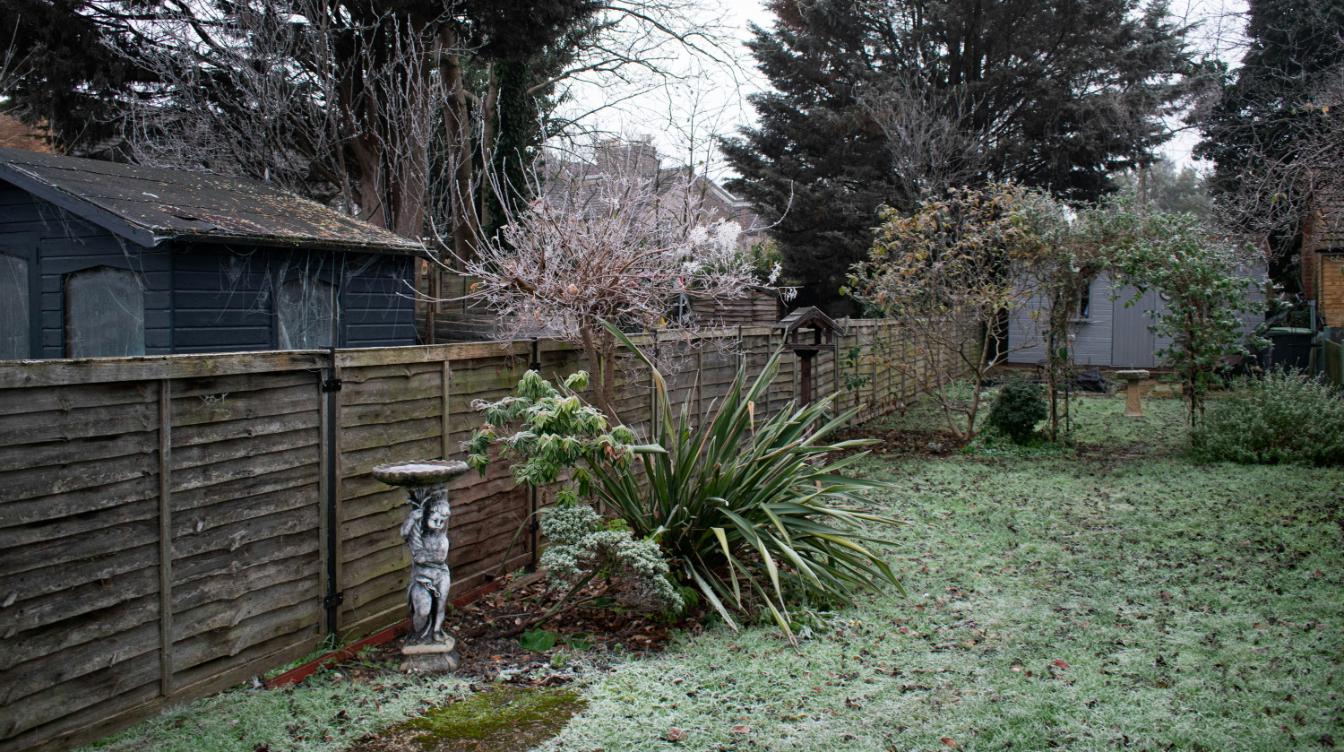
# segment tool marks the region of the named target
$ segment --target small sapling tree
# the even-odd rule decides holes
[[[1012,184],[991,184],[983,188],[953,190],[945,198],[925,200],[911,215],[884,208],[869,259],[853,267],[848,294],[899,322],[912,343],[912,357],[894,359],[891,366],[915,381],[923,380],[925,370],[935,375],[930,393],[944,413],[948,428],[963,442],[974,438],[985,375],[1008,356],[1009,350],[1002,324],[1004,313],[1026,304],[1034,295],[1027,272],[1046,248],[1029,206],[1031,193]],[[969,381],[973,392],[968,400],[959,399],[944,386],[962,377]]]
[[[1087,223],[1083,218],[1092,208],[1084,208],[1080,215],[1072,215],[1062,203],[1044,194],[1037,193],[1030,196],[1025,210],[1032,216],[1031,222],[1043,241],[1035,262],[1025,269],[1025,284],[1036,292],[1036,305],[1029,318],[1033,320],[1044,347],[1045,382],[1048,411],[1047,437],[1052,441],[1060,440],[1060,424],[1067,418],[1069,407],[1067,399],[1063,399],[1063,387],[1076,377],[1076,355],[1073,344],[1085,299],[1089,307],[1092,301],[1086,296],[1096,276],[1109,267],[1108,249],[1080,230]]]
[[[1205,396],[1229,357],[1248,354],[1248,345],[1259,345],[1258,339],[1245,336],[1241,315],[1253,309],[1247,293],[1252,282],[1248,275],[1249,255],[1236,245],[1210,233],[1194,215],[1183,213],[1147,212],[1127,201],[1116,201],[1087,214],[1084,230],[1097,244],[1107,249],[1119,274],[1141,293],[1152,288],[1161,292],[1166,305],[1154,315],[1153,329],[1157,335],[1171,338],[1171,345],[1158,352],[1180,376],[1188,406],[1187,420],[1193,427],[1203,414]]]

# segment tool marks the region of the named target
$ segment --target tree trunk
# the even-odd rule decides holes
[[[457,259],[464,261],[474,255],[472,250],[477,231],[475,196],[473,189],[473,154],[469,104],[464,82],[460,56],[454,51],[458,46],[458,40],[452,29],[446,27],[441,30],[441,49],[440,62],[441,72],[449,98],[449,106],[445,108],[444,132],[454,164],[451,202],[453,209],[453,251]]]
[[[607,331],[595,332],[583,326],[580,330],[580,343],[590,367],[592,403],[606,415],[613,425],[621,423],[621,418],[616,408],[614,393],[614,377],[615,345]]]

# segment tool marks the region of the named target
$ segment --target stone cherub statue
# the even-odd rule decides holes
[[[408,600],[412,614],[412,630],[407,642],[423,644],[444,643],[450,639],[443,630],[451,578],[447,561],[449,550],[448,525],[450,510],[445,490],[441,487],[410,490],[410,498],[412,509],[401,528],[401,534],[410,549],[412,562],[408,592]]]

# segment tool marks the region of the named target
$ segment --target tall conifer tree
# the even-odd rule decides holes
[[[1216,163],[1211,186],[1223,214],[1236,229],[1269,239],[1273,276],[1292,290],[1298,286],[1297,255],[1301,240],[1301,224],[1315,182],[1338,177],[1344,158],[1344,0],[1250,0],[1247,31],[1248,45],[1239,67],[1227,77],[1217,102],[1200,123],[1203,137],[1195,153]]]
[[[1185,30],[1170,19],[1163,4],[1126,0],[772,0],[773,26],[755,29],[749,47],[773,88],[752,98],[760,123],[723,143],[726,156],[742,177],[733,185],[771,219],[782,218],[774,229],[790,276],[806,283],[803,300],[833,304],[848,267],[866,253],[880,204],[908,210],[923,196],[938,195],[953,183],[1012,179],[1070,199],[1092,199],[1112,189],[1110,173],[1151,158],[1154,149],[1168,137],[1162,119],[1176,110],[1193,64],[1184,42]]]

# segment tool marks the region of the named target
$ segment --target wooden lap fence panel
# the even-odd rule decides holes
[[[408,558],[398,530],[406,511],[404,493],[373,480],[370,469],[381,462],[464,457],[462,446],[481,419],[473,404],[506,397],[529,366],[556,380],[589,364],[571,344],[548,340],[365,349],[37,361],[0,364],[0,751],[67,747],[100,736],[173,703],[199,697],[295,660],[317,649],[330,634],[344,641],[369,634],[404,619]],[[503,462],[453,481],[451,529],[454,596],[473,591],[499,575],[534,563],[539,542],[530,523],[555,490],[518,488]],[[741,363],[754,376],[781,342],[777,329],[745,324],[700,332],[694,340],[642,334],[635,344],[658,352],[674,403],[700,417],[723,399]],[[851,321],[836,350],[817,353],[814,380],[819,393],[839,389],[841,408],[860,404],[871,418],[932,385],[892,376],[891,359],[920,357],[894,323]],[[646,434],[652,426],[651,376],[628,352],[619,358],[615,401],[623,421]],[[755,409],[758,422],[778,413],[799,392],[796,357],[786,351],[777,377]]]

